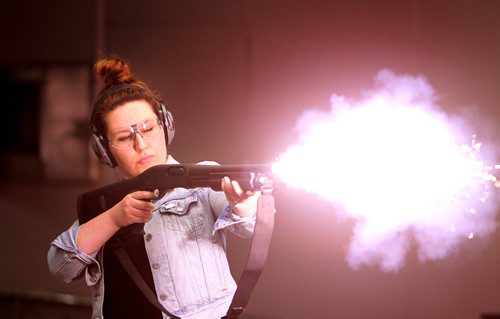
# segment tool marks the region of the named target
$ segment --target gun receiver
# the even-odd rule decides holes
[[[264,183],[269,179],[268,175],[272,174],[272,168],[270,164],[244,164],[222,165],[174,164],[163,164],[154,166],[148,169],[136,177],[118,182],[90,191],[81,194],[78,198],[78,218],[81,224],[95,217],[118,203],[123,197],[132,192],[140,190],[148,190],[152,191],[156,189],[160,190],[160,196],[170,189],[179,187],[186,188],[209,187],[215,190],[221,190],[221,179],[226,176],[238,182],[244,190],[260,190]]]

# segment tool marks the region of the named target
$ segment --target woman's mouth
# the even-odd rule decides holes
[[[150,162],[154,157],[153,155],[147,155],[149,156],[145,156],[141,158],[138,162],[140,164],[146,164]]]

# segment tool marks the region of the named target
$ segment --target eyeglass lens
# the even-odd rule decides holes
[[[159,119],[153,120],[149,119],[141,123],[130,125],[130,133],[126,134],[121,133],[111,137],[110,142],[111,146],[118,148],[130,148],[133,144],[136,139],[137,135],[144,139],[149,139],[155,137],[158,132],[159,132],[160,128]]]

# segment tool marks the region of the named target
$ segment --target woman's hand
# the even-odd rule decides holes
[[[234,180],[232,182],[229,177],[224,177],[221,182],[221,187],[225,194],[226,198],[230,204],[233,212],[237,215],[242,217],[247,216],[254,214],[257,210],[257,202],[261,192],[248,191],[244,191],[241,187],[238,182]]]
[[[144,191],[137,191],[127,195],[113,207],[109,211],[111,219],[117,227],[123,227],[135,223],[144,223],[150,220],[152,215],[152,211],[156,206],[150,201],[158,198],[158,192]]]
[[[122,227],[135,223],[143,223],[149,221],[152,215],[152,210],[156,207],[150,200],[158,198],[158,192],[142,191],[137,191],[127,195],[118,203],[104,213],[100,214],[84,224],[80,226],[77,237],[77,245],[78,249],[87,254],[93,253],[97,251]]]

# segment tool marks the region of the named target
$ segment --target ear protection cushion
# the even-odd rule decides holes
[[[110,151],[103,137],[96,132],[94,127],[91,131],[91,146],[101,163],[102,163],[111,167],[115,167],[117,165],[116,161]]]
[[[163,103],[161,103],[159,112],[160,117],[160,121],[161,121],[164,129],[165,139],[167,146],[171,144],[175,135],[175,125],[173,117],[170,111],[168,111]]]

